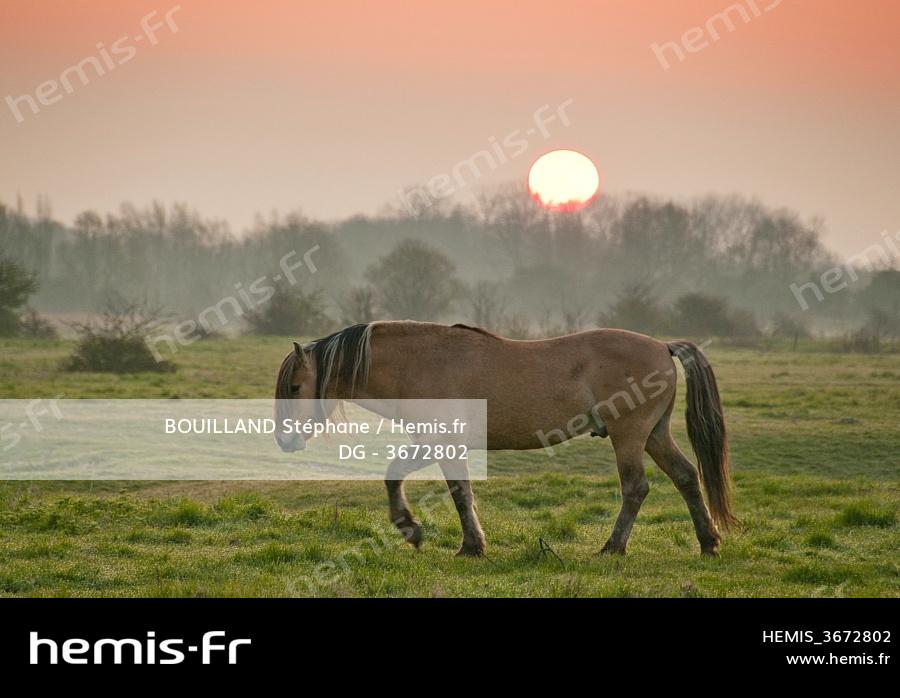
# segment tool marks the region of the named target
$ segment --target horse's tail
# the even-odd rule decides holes
[[[724,415],[714,373],[706,357],[694,343],[687,341],[667,342],[670,353],[682,362],[687,382],[686,417],[688,436],[700,465],[700,472],[713,518],[719,526],[727,530],[738,523],[732,509],[730,480],[728,463],[729,451]]]

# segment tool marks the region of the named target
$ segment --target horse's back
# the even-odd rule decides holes
[[[552,432],[569,438],[592,430],[581,417],[614,396],[644,384],[649,376],[671,370],[674,390],[674,367],[665,344],[652,338],[625,330],[601,329],[541,340],[511,340],[476,329],[418,323],[410,327],[391,326],[374,335],[372,375],[378,384],[371,387],[392,397],[415,398],[486,399],[488,406],[490,448],[539,448],[546,445],[543,436]],[[640,417],[649,410],[659,411],[639,397],[627,399],[635,404],[633,417]]]

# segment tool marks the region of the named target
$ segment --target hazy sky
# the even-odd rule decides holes
[[[530,2],[523,0],[253,2],[0,0],[0,199],[11,204],[20,192],[31,211],[37,194],[49,195],[55,216],[67,221],[86,208],[109,212],[122,202],[187,201],[205,215],[226,218],[237,231],[250,223],[255,213],[300,208],[309,215],[331,219],[397,202],[398,188],[446,175],[455,190],[508,179],[524,181],[531,160],[554,146],[579,149],[597,162],[607,192],[635,190],[676,197],[737,192],[826,219],[826,242],[843,254],[854,253],[900,227],[900,2],[896,0],[742,0],[731,12],[732,25],[709,18],[733,4],[727,0],[634,0]],[[494,144],[494,170],[481,161],[482,177],[454,167]],[[545,104],[544,119],[564,103],[564,116],[546,124],[547,139],[535,126],[533,113]],[[680,42],[664,49],[665,70],[651,45]],[[67,69],[93,56],[83,67],[88,83]]]

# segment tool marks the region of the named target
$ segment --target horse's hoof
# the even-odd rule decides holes
[[[423,538],[422,529],[421,525],[416,520],[407,520],[396,523],[397,527],[407,543],[411,544],[414,548],[419,549]]]
[[[474,543],[468,543],[464,542],[459,549],[456,554],[457,557],[479,557],[485,554],[486,545],[482,542]]]
[[[714,557],[718,556],[718,552],[721,539],[717,532],[713,532],[713,534],[709,536],[704,536],[699,540],[701,548],[701,555],[704,556]]]
[[[423,536],[421,525],[416,522],[414,522],[406,538],[407,542],[411,544],[414,548],[418,550],[422,542]]]
[[[622,547],[611,545],[608,541],[601,550],[600,553],[602,555],[625,555],[626,551],[625,546],[620,546]]]

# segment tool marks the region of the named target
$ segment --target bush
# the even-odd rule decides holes
[[[742,309],[734,309],[729,312],[730,332],[730,336],[737,338],[751,338],[760,336],[762,334],[757,324],[756,319],[752,312]]]
[[[14,336],[20,332],[21,326],[17,311],[37,289],[37,284],[34,276],[17,264],[0,256],[0,336]]]
[[[271,299],[260,308],[248,313],[245,318],[253,334],[281,336],[320,336],[326,334],[333,327],[333,323],[325,311],[325,301],[320,288],[305,293],[301,288],[292,289],[285,285],[280,285],[276,289]]]
[[[880,344],[876,337],[869,332],[868,328],[864,327],[856,331],[843,334],[835,343],[835,349],[840,352],[861,353],[878,353],[880,350]]]
[[[880,309],[869,310],[867,322],[857,330],[843,335],[839,342],[839,350],[847,352],[872,353],[879,353],[885,350],[895,350],[900,320]]]
[[[78,342],[72,355],[63,362],[62,368],[67,371],[133,373],[146,371],[159,372],[174,371],[176,367],[168,361],[157,361],[146,340],[147,333],[160,323],[160,312],[148,309],[144,304],[111,302],[98,324],[89,323],[74,325],[79,337]]]
[[[28,308],[19,320],[19,334],[24,337],[31,339],[55,339],[59,336],[56,328],[45,318],[41,317],[34,309]]]
[[[673,330],[677,333],[695,337],[732,337],[745,338],[758,336],[760,332],[752,313],[740,309],[732,310],[725,298],[697,292],[682,295],[674,304]]]
[[[804,318],[786,313],[782,312],[777,312],[772,319],[771,336],[777,338],[784,338],[791,339],[793,348],[796,349],[799,339],[805,339],[810,336],[808,324]]]
[[[675,316],[674,320],[677,332],[693,336],[727,336],[731,334],[731,325],[728,313],[728,306],[725,299],[700,293],[689,293],[678,298],[674,305]]]
[[[607,311],[598,318],[598,324],[613,327],[626,329],[650,335],[665,333],[668,325],[666,313],[654,296],[651,285],[646,283],[637,282],[625,285]]]

